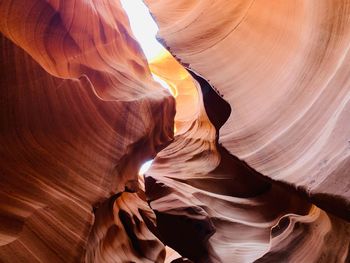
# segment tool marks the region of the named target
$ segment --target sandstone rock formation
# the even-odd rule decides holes
[[[159,35],[166,43],[174,55],[208,80],[231,106],[232,112],[228,120],[221,129],[219,141],[233,154],[246,162],[256,170],[273,179],[287,183],[311,196],[316,203],[350,220],[350,182],[349,178],[350,156],[350,123],[349,119],[350,99],[348,54],[350,39],[350,2],[346,0],[332,1],[266,1],[262,0],[240,1],[177,1],[167,0],[163,1],[145,0],[160,27]]]
[[[292,188],[265,178],[230,153],[217,142],[218,130],[230,115],[230,109],[226,102],[218,95],[202,77],[191,73],[195,77],[185,86],[179,85],[177,102],[181,95],[191,94],[192,100],[181,98],[181,107],[197,109],[196,115],[188,115],[189,111],[176,113],[175,124],[184,116],[188,116],[186,127],[175,133],[174,141],[157,155],[151,169],[145,176],[146,194],[149,199],[151,208],[155,211],[157,218],[157,226],[162,240],[183,255],[196,262],[279,262],[283,260],[287,262],[346,262],[350,241],[350,226],[347,222],[327,213],[309,202],[305,197]],[[151,71],[174,84],[185,75],[182,68],[169,58],[161,61],[170,65],[156,68],[151,63]],[[165,72],[171,67],[171,72]]]
[[[168,216],[173,215],[175,210],[183,216],[187,209],[196,207],[199,211],[195,214],[204,218],[221,218],[211,211],[215,198],[206,198],[205,202],[188,198],[198,191],[205,195],[212,191],[222,198],[229,196],[244,197],[244,187],[256,198],[265,195],[254,180],[267,176],[274,180],[266,180],[273,186],[269,191],[274,192],[273,203],[286,198],[292,200],[299,199],[298,209],[311,202],[347,220],[350,218],[349,143],[350,130],[348,114],[350,89],[348,80],[349,66],[347,62],[349,39],[349,1],[329,1],[304,3],[300,1],[221,1],[160,1],[146,0],[151,12],[160,26],[159,37],[182,63],[206,78],[231,106],[231,112],[227,121],[215,127],[220,130],[217,140],[224,148],[217,144],[222,163],[209,167],[207,150],[196,148],[195,157],[190,161],[203,158],[200,168],[209,168],[206,172],[182,166],[177,171],[164,169],[155,162],[149,180],[152,187],[159,185],[172,189],[154,197],[155,190],[149,190],[152,208]],[[288,246],[283,248],[276,242],[280,237],[273,237],[276,227],[272,226],[269,249],[263,248],[262,241],[258,247],[263,251],[270,251],[260,259],[267,262],[278,261],[282,257],[291,262],[346,262],[349,231],[348,224],[312,205],[306,216],[299,210],[299,215],[291,220],[288,215],[275,217],[288,226],[281,235]],[[217,224],[206,250],[217,260],[228,262],[237,254],[236,262],[249,261],[260,254],[251,239],[230,240],[221,236],[219,244],[214,244],[215,236],[235,228]],[[305,237],[314,238],[314,244],[319,250],[307,250],[301,246],[292,248],[296,235],[290,232],[300,232],[293,224],[294,219],[307,225],[306,229],[318,230],[312,226],[331,226],[328,233],[319,234],[304,230]],[[175,137],[175,142],[158,155],[162,164],[170,162],[177,156],[184,156],[188,151],[180,152],[174,143],[183,139]],[[345,252],[341,256],[334,254],[323,242],[329,238],[341,241],[338,248]],[[184,203],[168,207],[162,205],[179,196],[186,196]],[[249,178],[250,168],[244,168],[232,154],[259,172]],[[225,213],[225,220],[233,222],[239,212]],[[247,244],[238,246],[243,252],[232,248],[225,251],[225,247],[241,242]],[[207,113],[220,106],[208,102]],[[227,212],[234,201],[221,210]],[[191,194],[182,193],[187,186]],[[292,209],[285,202],[283,209]],[[206,229],[211,229],[210,223],[206,223]],[[245,253],[253,258],[243,258]],[[281,209],[281,213],[292,213]],[[171,178],[164,177],[170,172]],[[234,200],[239,203],[245,200]],[[341,232],[345,233],[335,238]],[[271,211],[272,207],[264,211]]]
[[[145,0],[160,27],[159,36],[173,54],[165,52],[148,64],[131,31],[127,17],[118,0],[61,1],[57,0],[5,0],[0,3],[1,58],[0,75],[1,104],[0,117],[0,262],[289,262],[348,262],[350,242],[350,192],[349,177],[350,101],[348,50],[350,39],[350,2],[344,0],[334,1],[208,1],[163,1]],[[143,162],[155,157],[153,165],[143,178],[138,175],[138,169]],[[173,96],[152,79],[152,73],[167,82]]]
[[[2,262],[77,262],[84,257],[91,228],[94,221],[93,209],[115,194],[137,190],[138,169],[142,162],[153,157],[159,149],[171,141],[173,134],[174,101],[171,95],[152,79],[146,62],[137,43],[132,37],[127,18],[118,2],[104,1],[39,1],[5,1],[0,4],[1,24],[1,102],[1,155],[0,258]],[[107,212],[104,224],[108,225],[110,219]],[[148,253],[153,253],[154,246],[152,242]],[[116,255],[123,252],[113,250]],[[113,207],[119,207],[118,201]]]

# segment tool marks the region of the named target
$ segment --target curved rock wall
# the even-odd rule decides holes
[[[348,223],[327,213],[309,202],[295,190],[285,185],[267,179],[228,152],[217,140],[220,135],[218,131],[228,118],[231,110],[226,103],[201,76],[190,71],[184,85],[179,85],[176,98],[187,111],[177,111],[175,121],[187,119],[186,128],[175,132],[175,140],[157,155],[150,170],[145,177],[146,194],[157,217],[157,227],[162,241],[176,250],[183,256],[197,262],[279,262],[283,259],[287,262],[346,262],[348,253],[350,227]],[[162,59],[163,65],[167,64],[170,66],[156,67],[151,64],[151,71],[173,84],[186,75],[181,67],[169,54],[167,59]],[[180,99],[188,94],[192,95],[190,100]],[[171,74],[166,70],[171,68]],[[188,78],[191,74],[194,78]]]
[[[187,1],[146,1],[160,26],[160,35],[173,54],[190,68],[188,72],[168,53],[162,54],[148,65],[137,42],[132,35],[128,20],[119,2],[106,0],[71,1],[49,0],[6,0],[0,3],[0,89],[1,93],[0,128],[0,262],[11,262],[282,262],[349,262],[350,224],[343,219],[349,219],[349,137],[349,68],[348,61],[350,4],[346,1],[258,1]],[[144,182],[138,176],[138,169],[144,161],[156,156],[152,168],[145,174]],[[152,79],[151,72],[167,82],[175,98]]]
[[[346,0],[306,1],[283,0],[275,1],[264,0],[240,1],[186,1],[159,1],[147,0],[146,2],[160,27],[159,35],[176,57],[206,78],[231,106],[232,112],[228,120],[221,129],[219,141],[233,154],[246,162],[256,170],[274,180],[283,181],[301,190],[321,206],[349,220],[350,210],[350,187],[348,177],[350,162],[350,123],[349,119],[350,101],[349,65],[350,21],[350,2]]]
[[[172,140],[173,134],[174,101],[171,95],[152,79],[147,63],[131,33],[126,15],[118,2],[104,1],[3,1],[0,5],[1,55],[0,82],[1,95],[0,178],[0,262],[78,262],[84,257],[90,231],[94,222],[94,210],[116,193],[127,191],[137,191],[139,166]],[[107,247],[99,253],[106,258],[120,255],[123,251],[114,245],[112,251]],[[121,244],[125,250],[129,250],[129,256],[135,254],[130,243]],[[106,213],[103,224],[107,225],[113,209]],[[151,262],[154,257],[148,254],[157,254],[150,249],[146,257]],[[136,206],[143,207],[147,204],[143,201]],[[118,202],[113,207],[120,206]]]

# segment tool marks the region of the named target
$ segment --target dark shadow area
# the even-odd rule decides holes
[[[188,260],[190,259],[183,258],[180,258],[176,259],[170,262],[173,263],[183,263],[181,262],[188,263],[193,263],[193,261]]]
[[[157,229],[159,234],[158,238],[164,243],[172,248],[182,255],[196,262],[210,262],[207,261],[209,254],[207,244],[208,239],[215,233],[215,229],[210,219],[203,210],[198,209],[198,207],[182,207],[174,209],[171,213],[164,213],[154,210],[157,220]],[[150,202],[159,198],[172,192],[172,191],[169,187],[149,176],[145,178],[146,193]],[[183,261],[187,263],[191,261]]]
[[[206,80],[188,68],[187,70],[196,81],[200,84],[205,110],[211,123],[213,124],[216,130],[216,135],[218,140],[219,134],[219,130],[224,124],[228,119],[231,113],[231,108],[230,104],[225,101],[214,89]]]

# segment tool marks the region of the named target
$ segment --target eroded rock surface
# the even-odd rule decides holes
[[[165,243],[195,262],[278,262],[283,259],[287,262],[345,262],[348,254],[350,224],[329,214],[307,201],[305,197],[286,185],[280,184],[265,178],[236,157],[231,155],[223,146],[217,143],[218,130],[225,122],[229,115],[230,109],[227,104],[210,86],[203,78],[192,72],[194,79],[178,90],[178,96],[197,93],[196,100],[187,100],[187,108],[192,107],[196,108],[197,116],[189,115],[185,112],[176,112],[175,124],[187,115],[187,129],[176,132],[174,141],[157,155],[152,167],[145,177],[146,191],[151,207],[156,212],[158,229]],[[168,62],[173,69],[173,78],[167,73],[170,82],[175,82],[176,78],[183,75],[181,68],[176,68],[169,58]],[[161,76],[164,71],[151,65],[151,69]]]
[[[164,262],[165,256],[165,248],[163,244],[150,230],[156,232],[155,215],[143,198],[135,193],[129,193],[125,192],[113,197],[102,204],[95,212],[96,218],[94,226],[91,232],[87,247],[85,262]]]
[[[161,1],[146,0],[151,12],[160,26],[159,34],[174,55],[208,80],[231,106],[232,112],[228,120],[220,130],[219,140],[230,153],[245,161],[252,167],[264,175],[276,180],[285,182],[309,195],[320,206],[331,210],[341,216],[350,219],[350,182],[348,174],[350,155],[349,139],[350,135],[349,111],[350,107],[349,59],[350,27],[350,2],[346,0],[320,2],[246,0],[238,1]]]
[[[188,73],[169,53],[160,54],[149,66],[131,32],[127,17],[119,2],[107,0],[73,1],[45,0],[5,0],[0,3],[0,46],[1,50],[0,83],[1,99],[0,122],[0,262],[11,262],[326,262],[348,262],[350,237],[349,212],[349,142],[350,134],[349,107],[350,90],[348,80],[350,66],[348,62],[350,2],[346,1],[220,1],[152,1],[146,1],[160,26],[159,34],[174,55],[191,69]],[[138,175],[138,169],[143,162],[158,154],[143,181]],[[152,79],[151,72],[167,82],[175,98]]]
[[[1,54],[0,85],[1,89],[0,136],[1,175],[0,180],[0,262],[80,262],[84,257],[90,231],[94,221],[94,207],[118,193],[125,191],[137,191],[138,169],[145,160],[153,157],[158,151],[172,140],[173,132],[174,101],[171,95],[152,79],[146,62],[139,46],[132,36],[126,16],[118,1],[4,1],[0,4]],[[110,257],[118,259],[119,250],[111,240],[112,251],[106,246]],[[152,253],[157,254],[152,245],[145,257],[153,261]],[[134,253],[130,246],[125,245],[131,258]],[[111,210],[105,217],[107,225]],[[147,204],[143,201],[142,208]]]

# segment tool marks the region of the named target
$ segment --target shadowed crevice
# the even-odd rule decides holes
[[[242,160],[233,155],[218,142],[219,138],[219,130],[227,120],[231,113],[231,108],[228,102],[227,103],[204,78],[191,70],[187,69],[190,74],[195,78],[200,85],[203,96],[203,100],[206,112],[211,122],[216,127],[216,135],[217,149],[221,157],[221,161],[218,167],[211,173],[216,175],[218,179],[209,178],[211,182],[215,181],[216,185],[211,184],[209,189],[207,182],[203,179],[202,183],[192,180],[185,180],[189,184],[207,191],[211,191],[210,189],[216,189],[216,193],[221,194],[232,195],[238,197],[252,197],[260,194],[265,191],[273,184],[284,189],[291,194],[297,194],[307,202],[314,204],[328,212],[348,221],[350,221],[350,203],[340,197],[326,193],[318,194],[308,194],[307,189],[300,187],[296,188],[291,185],[281,181],[276,181],[258,172]],[[229,174],[230,178],[223,178],[219,176],[225,174]],[[328,178],[327,180],[334,180],[334,178]],[[327,192],[325,188],[323,192]]]

